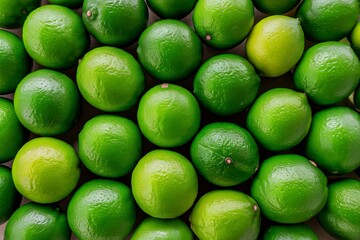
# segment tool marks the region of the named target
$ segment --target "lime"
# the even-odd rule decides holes
[[[30,13],[25,22],[22,30],[22,34],[25,48],[31,57],[37,62],[43,66],[56,69],[64,69],[75,65],[81,56],[89,49],[89,38],[80,16],[69,8],[57,5],[43,5]]]
[[[238,55],[232,54],[220,54],[210,58],[203,64],[201,66],[195,76],[193,84],[194,89],[194,93],[201,105],[213,113],[222,116],[227,116],[239,113],[248,107],[253,101],[257,95],[260,85],[260,78],[257,74],[253,66],[244,58]]]
[[[262,238],[264,240],[281,240],[279,239],[288,240],[316,240],[320,239],[318,237],[312,229],[307,225],[302,223],[303,224],[285,225],[276,225],[268,227],[265,231]]]
[[[176,147],[184,144],[191,140],[198,130],[200,126],[200,108],[198,103],[194,96],[186,89],[177,85],[164,83],[160,85],[155,86],[146,92],[142,97],[140,101],[137,113],[137,119],[141,131],[149,141],[161,147]]]
[[[78,239],[126,239],[126,238],[135,224],[136,216],[136,207],[130,188],[123,183],[111,180],[99,179],[94,179],[85,183],[78,189],[70,200],[67,211],[68,220],[71,230]]]
[[[82,6],[83,2],[83,0],[48,0],[49,3],[53,4],[60,5],[71,8],[78,8]]]
[[[351,33],[348,37],[349,40],[351,44],[351,46],[358,57],[360,58],[360,23],[359,21],[353,29]]]
[[[142,157],[133,170],[131,178],[131,185],[133,194],[136,202],[143,211],[153,217],[160,218],[175,218],[185,213],[193,204],[197,196],[198,190],[198,181],[196,172],[191,162],[182,155],[176,152],[168,150],[159,150],[153,150]]]
[[[154,13],[162,18],[180,19],[184,17],[190,13],[194,8],[197,2],[197,0],[147,0],[148,5]]]
[[[41,0],[1,0],[0,11],[0,27],[3,28],[17,28],[22,27],[23,24],[26,18],[29,14],[31,12],[35,9],[39,7],[41,3]]]
[[[261,20],[254,26],[249,35],[246,44],[246,52],[248,59],[258,71],[260,75],[268,77],[277,77],[282,75],[292,69],[302,56],[305,46],[304,35],[299,20],[288,16],[274,15],[265,18]]]
[[[228,49],[239,45],[246,37],[252,28],[254,21],[254,10],[252,0],[199,0],[194,9],[193,15],[192,17],[195,30],[204,43],[214,48],[223,49]]]
[[[200,197],[200,198],[192,210],[190,216],[190,221],[192,230],[199,239],[225,240],[233,240],[237,239],[250,240],[256,240],[259,233],[260,227],[260,210],[255,200],[246,194],[235,190],[213,190]]]
[[[305,34],[306,38],[314,42],[330,41],[332,40],[337,41],[347,36],[355,26],[360,12],[360,8],[358,0],[304,0],[299,6],[297,10],[296,16],[300,21]]]
[[[305,92],[309,99],[311,101],[319,105],[329,105],[338,103],[348,97],[353,92],[360,80],[360,64],[359,60],[351,47],[344,43],[330,41],[316,44],[307,50],[300,61],[295,70],[294,77],[295,86],[300,91]]]
[[[82,18],[85,25],[90,34],[94,36],[98,42],[106,45],[123,46],[132,44],[138,39],[142,31],[146,28],[148,20],[148,12],[146,4],[143,0],[84,0],[82,8]]]
[[[105,46],[103,47],[95,48],[85,54],[85,55],[78,66],[76,76],[77,83],[82,96],[93,106],[104,111],[111,112],[126,111],[136,104],[145,87],[145,76],[140,65],[132,55],[121,49]]]
[[[131,240],[152,240],[150,239],[157,240],[193,240],[193,234],[189,226],[185,224],[182,220],[178,218],[172,219],[162,219],[150,217],[145,218],[135,230],[131,237]]]
[[[80,105],[80,99],[76,84],[68,77],[64,74],[53,70],[41,69],[28,74],[19,84],[14,95],[14,106],[16,114],[22,124],[33,133],[45,136],[52,136],[61,134],[66,132],[73,126],[79,115]]]
[[[98,175],[104,177],[109,177],[114,178],[123,176],[131,172],[142,155],[142,137],[139,129],[135,123],[126,118],[114,115],[99,115],[87,121],[84,126],[79,135],[78,142],[79,156],[82,162],[89,170]]]
[[[255,141],[248,131],[235,124],[226,122],[216,122],[207,125],[201,129],[192,142],[190,151],[193,164],[199,173],[207,180],[213,184],[224,187],[237,185],[249,179],[255,172],[259,163],[259,153],[257,145]]]
[[[15,156],[17,152],[26,141],[26,133],[23,127],[17,117],[14,108],[13,104],[11,100],[0,97],[0,163],[3,163],[12,160]]]
[[[22,148],[18,152],[13,162],[12,169],[12,174],[15,186],[22,195],[32,201],[40,203],[51,203],[59,201],[69,195],[75,187],[79,179],[80,173],[80,163],[75,151],[72,146],[61,140],[48,137],[39,137],[31,140],[24,144]]]
[[[360,181],[353,179],[341,179],[336,181],[329,184],[329,193],[327,201],[325,206],[322,210],[317,216],[318,220],[323,228],[329,233],[333,236],[340,239],[344,239],[355,240],[359,238],[360,234],[360,207],[359,203],[360,195]]]
[[[155,78],[161,81],[174,81],[181,80],[189,76],[197,69],[201,62],[202,56],[202,46],[201,42],[194,31],[186,24],[178,20],[168,19],[164,19],[151,24],[142,33],[138,43],[137,52],[140,62],[148,73]]]
[[[301,0],[253,0],[253,3],[256,8],[260,11],[264,13],[274,15],[278,14],[280,15],[285,13],[291,10],[296,7]]]
[[[330,174],[341,175],[352,172],[353,171],[360,166],[360,116],[356,111],[344,106],[336,106],[332,107],[326,108],[316,113],[313,117],[313,121],[307,137],[305,149],[308,158],[316,162],[320,168]]]
[[[282,154],[273,156],[265,160],[260,166],[259,170],[254,179],[251,186],[251,196],[257,201],[264,216],[271,220],[282,223],[300,223],[308,220],[315,216],[323,207],[325,204],[328,192],[327,183],[327,178],[323,172],[316,167],[305,158],[299,155],[291,154]]]
[[[303,140],[307,133],[310,127],[312,118],[311,113],[311,108],[307,100],[306,95],[287,88],[274,88],[264,93],[257,98],[249,111],[246,120],[247,128],[254,137],[265,149],[273,151],[280,151],[289,149],[295,146]]]
[[[18,36],[13,33],[0,29],[0,65],[7,71],[0,71],[0,94],[5,94],[14,92],[18,84],[31,70],[32,65],[32,61],[26,51],[22,41]]]

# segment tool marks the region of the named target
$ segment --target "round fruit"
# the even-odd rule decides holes
[[[39,204],[31,202],[24,205],[17,209],[10,219],[6,226],[4,237],[9,240],[16,239],[61,239],[65,240],[70,238],[71,233],[67,221],[66,214],[59,209],[61,208],[53,206]]]
[[[111,180],[99,179],[94,179],[85,183],[78,189],[70,200],[67,211],[68,221],[71,229],[77,238],[82,239],[126,239],[126,238],[135,224],[136,216],[136,207],[130,188],[123,183]]]
[[[68,77],[64,74],[56,71],[45,69],[41,69],[28,74],[19,84],[14,95],[14,106],[16,114],[22,124],[33,133],[44,136],[52,136],[61,134],[66,132],[73,126],[79,115],[80,105],[80,99],[76,84]]]
[[[324,173],[302,156],[293,154],[285,154],[281,155],[276,155],[265,160],[260,166],[259,170],[252,183],[251,188],[251,195],[257,201],[264,216],[273,221],[287,224],[304,222],[312,218],[322,209],[325,204],[328,192],[327,183],[327,179]]]
[[[346,44],[338,42],[325,42],[323,43],[319,43],[313,46],[306,51],[295,70],[294,77],[295,86],[300,91],[305,92],[309,99],[316,104],[321,105],[329,105],[338,103],[348,97],[354,90],[358,84],[360,79],[360,64],[359,60],[351,47]]]
[[[85,55],[78,66],[77,71],[76,78],[79,89],[83,97],[93,106],[103,111],[112,112],[126,111],[136,104],[145,87],[145,76],[140,65],[132,55],[121,49],[105,46],[93,49],[85,54]]]
[[[56,69],[63,69],[68,68],[76,64],[81,56],[86,52],[89,46],[89,38],[80,16],[69,8],[57,5],[43,5],[30,13],[25,22],[22,30],[22,34],[25,47],[30,56],[37,62],[43,66]]]
[[[215,114],[222,116],[226,116],[239,113],[249,106],[253,101],[257,95],[260,85],[260,78],[251,64],[244,58],[238,55],[232,54],[220,54],[209,59],[201,66],[195,76],[193,84],[195,95],[201,104],[208,110]]]
[[[255,200],[246,194],[235,190],[213,190],[203,195],[195,205],[190,215],[190,221],[192,230],[199,239],[228,240],[243,239],[256,240],[259,233],[260,227],[260,210]]]
[[[44,137],[40,137],[31,140],[24,144],[22,148],[18,152],[13,162],[12,169],[12,174],[15,186],[22,195],[32,201],[40,203],[51,203],[56,202],[64,198],[70,194],[76,186],[80,176],[80,162],[73,147],[65,142],[54,138]]]
[[[199,105],[196,99],[189,91],[182,87],[177,85],[164,83],[156,86],[147,91],[142,97],[140,101],[137,114],[137,118],[140,129],[146,138],[151,142],[161,147],[175,147],[180,146],[188,142],[197,132],[200,126],[200,116],[201,114]]]
[[[353,179],[343,179],[335,181],[329,184],[329,193],[327,201],[325,206],[322,210],[317,216],[318,220],[323,228],[329,233],[333,236],[339,239],[343,239],[356,240],[360,235],[360,207],[358,199],[360,199],[360,181]]]
[[[140,62],[149,74],[158,80],[166,82],[182,80],[188,77],[197,69],[201,62],[202,56],[202,46],[201,42],[194,31],[187,25],[181,21],[169,19],[165,19],[153,23],[143,31],[138,42],[137,52]]]
[[[351,33],[348,37],[349,40],[351,44],[351,46],[358,57],[360,58],[360,22],[358,22],[356,26],[353,29]]]
[[[13,33],[0,29],[0,64],[5,70],[0,72],[0,94],[5,94],[14,92],[18,84],[31,70],[32,62],[26,51],[22,41],[18,36]]]
[[[158,218],[175,218],[185,213],[193,204],[197,196],[198,190],[198,181],[196,172],[190,161],[180,154],[169,150],[153,150],[142,157],[135,167],[132,173],[131,182],[132,190],[135,200],[141,209],[150,216]]]
[[[282,239],[291,240],[297,240],[301,239],[306,240],[317,240],[319,239],[313,230],[308,225],[304,224],[297,224],[295,225],[276,225],[268,227],[265,231],[263,235],[263,240],[278,240]]]
[[[40,6],[41,2],[41,0],[3,0],[1,1],[0,10],[0,27],[3,28],[17,28],[22,27],[23,24],[29,13]]]
[[[86,122],[78,137],[78,142],[79,156],[83,164],[91,171],[99,176],[115,178],[123,176],[131,172],[142,155],[142,137],[137,125],[130,120],[119,116],[111,115],[99,115]]]
[[[71,8],[78,8],[82,6],[83,2],[83,0],[48,0],[49,3],[59,5],[65,6]]]
[[[267,77],[277,77],[282,75],[291,70],[300,59],[303,53],[305,45],[304,36],[299,20],[291,17],[279,15],[272,15],[261,20],[254,26],[249,35],[246,44],[246,52],[248,60],[251,62],[258,71],[260,75]]]
[[[267,14],[276,15],[281,15],[289,11],[297,6],[300,1],[301,0],[253,0],[253,3],[256,8],[260,11]]]
[[[307,133],[310,127],[312,118],[311,113],[311,108],[307,100],[306,95],[287,88],[274,88],[264,93],[257,98],[248,113],[246,120],[247,128],[254,137],[265,149],[273,151],[278,151],[290,149],[300,143]]]
[[[233,123],[221,122],[212,123],[204,127],[195,137],[191,145],[191,151],[190,151],[193,164],[199,173],[207,180],[213,184],[225,187],[238,185],[251,177],[255,172],[259,163],[259,152],[255,141],[248,131]]]
[[[176,19],[180,19],[184,17],[190,13],[194,8],[197,2],[197,0],[147,0],[148,5],[155,14],[162,18],[164,18],[169,19],[167,18]]]
[[[308,158],[316,162],[320,168],[331,174],[341,175],[349,173],[360,167],[360,115],[355,111],[344,106],[334,106],[321,110],[314,115],[312,125],[308,134],[305,149]]]
[[[146,28],[148,20],[148,12],[146,4],[143,0],[124,0],[120,1],[114,0],[84,0],[82,8],[82,18],[86,28],[96,39],[99,42],[105,45],[124,46],[134,43],[139,37],[142,31]]]

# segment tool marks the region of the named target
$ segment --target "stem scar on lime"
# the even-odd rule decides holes
[[[226,164],[230,165],[232,163],[232,159],[230,157],[226,157],[225,160]]]
[[[205,36],[205,40],[208,41],[210,41],[212,39],[211,35],[207,34]]]
[[[168,88],[169,85],[166,83],[162,84],[161,83],[161,88],[165,89]]]

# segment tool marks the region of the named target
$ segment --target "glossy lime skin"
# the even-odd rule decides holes
[[[190,13],[194,8],[198,0],[148,0],[146,1],[148,5],[155,14],[162,18],[169,19],[167,18],[176,19],[180,19],[184,17]]]
[[[17,28],[22,27],[23,24],[26,18],[29,14],[31,12],[35,9],[39,7],[41,3],[41,0],[3,0],[1,1],[0,12],[0,27],[3,28]]]
[[[318,237],[312,229],[308,225],[304,224],[296,224],[292,225],[276,225],[268,227],[265,231],[262,237],[263,240],[277,240],[281,239],[292,240],[296,240],[300,239],[305,240],[316,240],[320,239]]]
[[[296,7],[300,0],[253,0],[253,3],[256,8],[260,11],[267,14],[275,15],[280,14],[280,15],[285,13]]]
[[[83,0],[48,0],[49,2],[49,3],[53,4],[60,5],[71,8],[78,8],[82,6],[83,2]]]
[[[360,151],[359,147],[360,143],[360,116],[356,111],[344,106],[336,106],[324,109],[316,113],[313,118],[313,122],[307,137],[305,148],[308,158],[316,162],[318,166],[329,174],[342,175],[353,171],[360,166],[360,158],[359,160]]]

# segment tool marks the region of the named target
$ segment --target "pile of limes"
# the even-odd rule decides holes
[[[359,240],[360,233],[360,5],[358,0],[94,0],[0,0],[0,233],[5,240],[32,239],[84,239],[180,240],[331,239]]]

